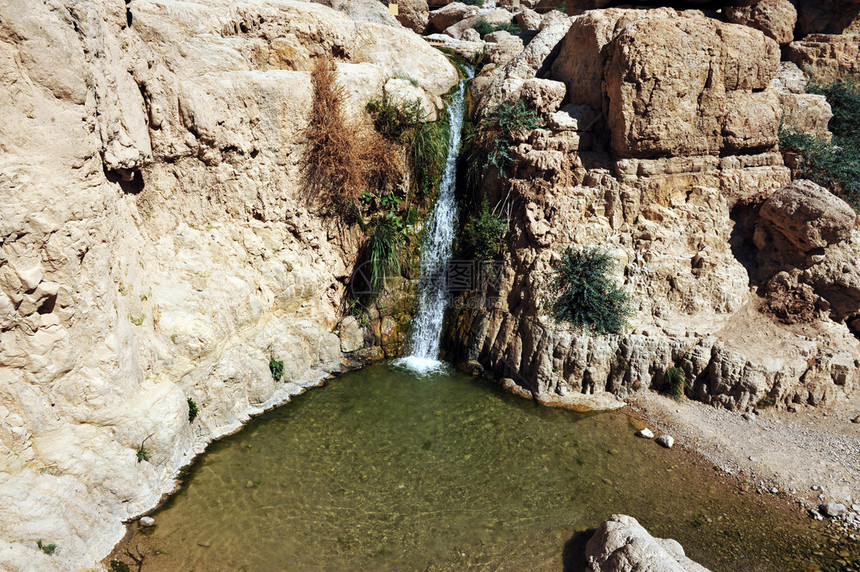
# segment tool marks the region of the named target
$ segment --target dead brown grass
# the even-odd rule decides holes
[[[341,212],[348,211],[355,205],[364,190],[390,190],[397,187],[403,180],[405,170],[404,151],[402,146],[387,140],[369,126],[347,120],[344,110],[346,95],[343,88],[337,81],[335,67],[332,61],[320,58],[312,71],[312,82],[314,93],[310,124],[307,130],[309,149],[304,175],[309,201],[325,210]]]

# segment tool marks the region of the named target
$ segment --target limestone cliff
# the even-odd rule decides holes
[[[0,401],[0,567],[5,570],[74,569],[95,565],[124,534],[122,521],[151,508],[172,486],[176,471],[216,437],[237,429],[250,417],[340,370],[343,353],[361,349],[364,334],[354,320],[340,324],[345,285],[362,239],[359,230],[312,214],[302,196],[300,169],[306,158],[305,134],[313,92],[309,72],[317,58],[334,58],[354,115],[396,75],[408,76],[428,105],[436,108],[458,77],[447,59],[385,14],[374,16],[379,3],[353,3],[355,15],[302,1],[47,0],[13,0],[0,6]],[[284,361],[284,379],[273,380],[269,359]],[[36,549],[36,539],[59,546],[51,557]],[[189,423],[188,398],[200,408],[199,417]]]
[[[680,368],[691,385],[689,396],[727,408],[745,410],[766,403],[794,407],[857,396],[860,322],[856,261],[860,248],[855,214],[847,204],[813,183],[790,184],[790,173],[777,149],[780,120],[821,130],[831,113],[792,84],[805,81],[797,67],[781,64],[778,43],[754,28],[725,22],[698,12],[658,8],[646,10],[607,8],[545,25],[524,51],[502,66],[488,66],[474,83],[478,117],[502,101],[523,100],[542,114],[546,127],[518,132],[511,148],[517,164],[509,180],[500,180],[489,166],[484,179],[490,202],[508,205],[510,230],[499,278],[485,284],[479,303],[463,303],[450,332],[452,352],[472,371],[488,370],[508,387],[548,403],[582,404],[584,395],[623,397],[646,388],[662,389],[667,367]],[[616,335],[596,335],[553,320],[551,282],[566,248],[601,247],[614,259],[615,279],[632,297],[635,312],[627,329]]]

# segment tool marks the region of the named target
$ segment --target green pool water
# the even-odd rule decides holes
[[[185,474],[183,487],[155,514],[155,528],[137,531],[129,543],[146,553],[145,570],[549,570],[576,569],[576,545],[584,532],[614,513],[631,514],[655,535],[680,540],[688,555],[711,569],[728,571],[836,569],[821,524],[804,516],[786,500],[739,490],[738,483],[679,449],[668,450],[634,436],[636,421],[622,414],[581,414],[543,407],[505,393],[489,382],[448,371],[420,377],[390,365],[377,365],[341,377],[251,421],[242,431],[213,444]]]

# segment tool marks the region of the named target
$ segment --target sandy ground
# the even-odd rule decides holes
[[[674,437],[676,445],[703,456],[720,469],[747,479],[764,490],[789,494],[809,509],[830,501],[841,503],[856,513],[860,510],[860,424],[851,422],[860,414],[860,401],[842,402],[830,409],[804,408],[794,413],[767,408],[754,415],[731,412],[686,399],[680,402],[653,392],[642,392],[631,399],[630,406],[636,415],[645,420],[656,434],[667,433]],[[853,520],[850,516],[842,522]]]

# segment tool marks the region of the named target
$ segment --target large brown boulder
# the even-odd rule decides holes
[[[423,34],[427,28],[429,15],[429,9],[427,0],[397,0],[398,12],[396,19],[405,27],[419,34]]]
[[[613,9],[588,13],[574,21],[553,67],[553,78],[566,82],[570,103],[585,104],[604,113],[611,137],[611,150],[619,157],[639,157],[643,158],[765,151],[776,146],[781,109],[775,93],[766,90],[778,67],[780,56],[778,44],[758,31],[747,27],[720,22],[697,14],[681,13],[665,8],[652,10],[631,10]]]
[[[788,0],[760,0],[749,6],[734,6],[726,8],[724,12],[727,19],[731,22],[748,26],[759,30],[782,45],[794,41],[794,30],[797,20],[797,11],[792,3]]]
[[[468,17],[475,16],[478,12],[478,7],[470,6],[460,2],[453,2],[443,7],[429,13],[428,22],[432,29],[440,32]]]
[[[856,223],[857,215],[847,203],[813,182],[805,180],[798,180],[774,193],[763,205],[760,212],[761,218],[796,247],[803,252],[824,248],[831,244],[847,240]]]

